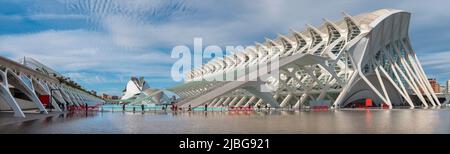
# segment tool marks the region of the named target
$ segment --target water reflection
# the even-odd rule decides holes
[[[240,111],[213,111],[173,112],[169,111],[125,112],[75,112],[48,117],[38,120],[34,120],[8,125],[0,126],[0,133],[117,133],[450,133],[450,111],[446,108],[441,108],[429,109],[403,109],[383,110],[379,109],[345,110],[320,111],[312,110],[282,110]]]

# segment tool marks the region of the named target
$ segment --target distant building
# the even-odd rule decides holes
[[[103,93],[101,97],[104,99],[111,100],[119,100],[119,96],[111,95],[109,95],[105,93]]]
[[[163,90],[159,89],[150,88],[148,84],[144,79],[144,77],[131,77],[126,86],[122,96],[121,96],[120,100],[124,102],[121,103],[140,104],[161,104],[168,103],[169,98],[168,97],[164,92]]]
[[[119,100],[119,96],[111,96],[111,99],[114,100]]]
[[[444,92],[446,93],[450,93],[450,80],[447,80],[446,83],[446,88]]]
[[[432,88],[435,93],[440,93],[441,92],[441,88],[439,84],[435,78],[430,78],[432,79],[428,79]]]
[[[97,92],[95,90],[91,90],[91,94],[92,94],[96,96],[97,96]]]
[[[102,99],[107,99],[109,95],[105,94],[104,92],[102,95]]]

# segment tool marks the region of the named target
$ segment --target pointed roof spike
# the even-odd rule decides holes
[[[294,31],[294,28],[289,28],[288,31],[290,32]]]
[[[256,46],[256,48],[263,47],[264,47],[264,45],[258,42],[255,42]]]
[[[266,42],[264,43],[272,45],[277,45],[273,42],[274,41],[265,37]]]
[[[283,41],[287,41],[289,43],[295,42],[293,41],[289,38],[283,35],[279,34],[280,39]]]
[[[345,12],[342,12],[344,16],[344,21],[346,17],[347,18],[351,20],[349,21],[352,21],[357,27],[358,25],[358,29],[361,24],[359,23],[360,22],[355,19],[350,15]]]
[[[283,37],[285,36],[279,33],[277,33],[277,36],[282,37]]]
[[[309,38],[305,36],[300,32],[293,30],[294,35],[300,36],[301,38],[305,40],[308,39],[309,39]]]
[[[291,29],[288,30],[292,33],[298,33],[298,31],[296,31],[296,30],[291,28]]]
[[[326,24],[330,24],[332,26],[341,33],[342,33],[343,30],[337,25],[333,22],[325,18],[324,19]]]
[[[344,11],[343,10],[342,14],[347,17],[351,17],[351,15],[350,15]]]
[[[310,28],[314,30],[318,30],[317,29],[315,26],[308,24],[307,23],[308,27],[309,28]]]
[[[315,27],[311,25],[308,24],[308,28],[310,28],[307,30],[311,30],[318,34],[320,35],[318,36],[324,37],[322,36],[326,34],[324,34],[319,30]]]
[[[300,32],[292,29],[292,31],[291,29],[292,33],[296,34],[301,36],[303,34]]]
[[[286,41],[286,37],[283,35],[279,33],[277,33],[278,38],[282,41]]]
[[[327,23],[333,23],[333,22],[327,19],[328,18],[323,18],[323,20]]]

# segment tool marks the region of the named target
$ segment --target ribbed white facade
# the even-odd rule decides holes
[[[185,107],[189,105],[194,107],[207,104],[211,106],[243,106],[268,104],[272,107],[296,107],[306,106],[316,103],[323,103],[332,107],[346,107],[357,101],[369,98],[378,106],[384,104],[390,107],[397,106],[440,106],[440,102],[431,88],[426,75],[412,47],[408,36],[410,13],[400,10],[383,9],[372,12],[353,16],[345,14],[342,20],[334,22],[327,20],[319,27],[308,25],[305,31],[293,31],[287,35],[281,35],[274,39],[268,39],[263,43],[257,43],[255,49],[250,48],[225,57],[212,60],[201,67],[193,70],[185,75],[186,83],[169,89],[183,98],[180,103]],[[275,58],[279,58],[279,76],[259,81],[213,81],[205,79],[221,76],[225,73],[249,68],[261,63]],[[275,87],[272,92],[262,92],[259,87],[262,83],[270,87]],[[275,47],[280,50],[266,50]],[[254,72],[246,71],[247,75]]]
[[[79,106],[87,104],[90,105],[101,104],[105,101],[83,91],[61,82],[53,76],[55,75],[62,76],[50,68],[31,58],[22,58],[19,63],[10,60],[0,56],[0,110],[5,111],[13,111],[15,117],[25,117],[24,110],[31,109],[37,109],[42,113],[47,114],[48,112],[39,98],[40,95],[51,95],[51,106],[57,111],[65,110],[70,105]],[[22,99],[14,96],[11,90],[15,90],[24,95]]]

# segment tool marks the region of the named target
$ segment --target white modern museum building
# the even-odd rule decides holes
[[[228,55],[214,59],[184,75],[185,83],[168,89],[181,97],[180,104],[184,107],[190,106],[194,107],[206,105],[213,107],[226,106],[231,107],[263,105],[267,104],[275,108],[292,107],[296,108],[324,103],[331,108],[339,108],[348,107],[357,102],[368,99],[372,99],[375,107],[385,105],[390,108],[397,106],[424,107],[441,105],[432,88],[417,56],[412,48],[408,33],[411,14],[402,10],[388,9],[381,9],[376,11],[353,16],[343,13],[343,19],[336,21],[324,19],[324,23],[316,27],[308,24],[304,30],[291,30],[291,33],[283,35],[279,34],[277,38],[269,39],[261,43],[256,43],[255,48],[250,48]],[[246,70],[243,76],[253,73],[248,68],[274,58],[279,59],[278,77],[268,77],[263,80],[259,75],[257,81],[212,81],[206,79],[242,69]],[[261,84],[275,88],[269,92],[259,90]],[[268,50],[275,48],[279,50]]]

